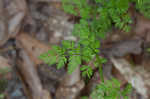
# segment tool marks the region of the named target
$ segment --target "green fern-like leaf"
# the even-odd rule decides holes
[[[93,76],[93,71],[91,66],[84,65],[79,69],[82,71],[82,75],[85,77],[86,76],[88,76],[88,78],[91,78],[92,74]]]
[[[67,62],[67,58],[65,57],[59,57],[58,64],[57,65],[57,69],[59,69],[63,67]]]
[[[150,1],[148,0],[134,0],[135,3],[136,1],[136,7],[145,17],[150,18]]]
[[[130,84],[122,91],[120,88],[120,82],[117,80],[113,78],[112,80],[109,80],[104,83],[103,82],[98,85],[97,86],[94,91],[93,91],[91,95],[92,99],[120,99],[122,96],[124,99],[128,99],[128,96],[127,95],[131,92],[131,88],[132,88]]]
[[[81,57],[77,55],[74,55],[69,58],[68,69],[68,73],[71,74],[79,65],[80,67],[81,61]]]

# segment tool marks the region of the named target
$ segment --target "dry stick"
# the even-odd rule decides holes
[[[142,97],[146,97],[143,99],[149,99],[150,97],[150,91],[149,93],[150,87],[150,82],[149,84],[150,80],[150,76],[149,72],[148,72],[142,68],[144,66],[137,66],[135,67],[131,66],[131,64],[124,59],[123,58],[121,59],[117,59],[113,57],[111,57],[111,60],[115,67],[119,70],[122,75],[123,73],[123,75],[128,82],[131,83],[134,88],[142,95],[144,96]]]
[[[24,83],[26,88],[31,94],[29,98],[34,99],[51,99],[50,95],[47,91],[43,89],[39,78],[37,72],[33,63],[30,59],[30,58],[26,52],[22,49],[21,53],[21,57],[23,61],[19,61],[18,59],[17,63],[18,61],[18,67],[19,71],[23,77],[24,81],[25,81]]]

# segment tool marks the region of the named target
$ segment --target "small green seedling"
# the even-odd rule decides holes
[[[80,16],[81,18],[79,22],[74,25],[73,34],[75,36],[80,39],[76,42],[67,40],[63,41],[61,46],[53,46],[52,50],[48,51],[48,53],[43,53],[40,57],[44,62],[50,65],[53,64],[57,64],[57,68],[59,69],[63,67],[67,64],[68,71],[69,75],[71,73],[79,66],[83,76],[87,76],[90,78],[93,74],[93,70],[91,66],[82,64],[84,62],[88,63],[93,60],[94,60],[94,66],[99,69],[100,78],[102,82],[101,84],[97,85],[97,88],[93,91],[92,95],[93,99],[119,99],[123,95],[124,99],[128,99],[127,95],[129,91],[128,92],[128,87],[122,91],[120,91],[119,85],[120,85],[118,81],[113,79],[109,81],[105,82],[104,83],[104,79],[102,65],[108,61],[105,58],[100,56],[101,53],[99,49],[100,49],[101,45],[100,40],[106,38],[106,33],[112,29],[114,27],[127,32],[130,31],[130,24],[132,24],[132,21],[129,14],[128,15],[128,10],[130,6],[133,2],[136,6],[136,10],[138,10],[145,16],[150,18],[150,0],[62,0],[62,4],[65,12],[76,16]],[[150,49],[147,50],[150,51]]]

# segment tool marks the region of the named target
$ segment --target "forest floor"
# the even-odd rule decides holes
[[[85,96],[90,94],[91,90],[95,87],[96,84],[100,82],[98,70],[94,70],[94,75],[85,85],[82,78],[77,78],[74,75],[77,71],[71,75],[66,74],[66,68],[64,68],[57,70],[55,66],[49,66],[42,61],[38,58],[42,53],[46,52],[51,49],[51,45],[61,45],[61,40],[70,40],[77,41],[78,39],[71,34],[74,24],[79,21],[80,17],[76,17],[72,15],[65,13],[62,8],[61,0],[1,0],[0,3],[0,21],[0,93],[4,94],[6,99],[66,99],[65,96],[72,97],[67,99],[81,99],[81,96]],[[132,83],[133,89],[129,99],[145,99],[150,96],[149,89],[150,91],[150,60],[150,54],[147,49],[150,48],[150,20],[137,13],[133,12],[133,17],[134,23],[131,27],[133,28],[131,32],[127,33],[120,30],[115,29],[115,28],[110,31],[107,36],[106,39],[101,41],[102,43],[101,51],[102,55],[108,59],[108,61],[103,67],[103,71],[105,80],[111,79],[111,77],[114,77],[121,81],[121,87],[124,88],[128,83]],[[71,84],[72,80],[76,83]],[[58,91],[59,89],[64,91]]]

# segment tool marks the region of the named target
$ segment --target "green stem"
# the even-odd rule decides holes
[[[104,79],[102,66],[99,55],[97,54],[96,53],[96,58],[98,61],[99,66],[98,70],[99,68],[99,73],[101,81],[104,83]]]
[[[103,72],[102,64],[100,58],[100,56],[96,53],[98,52],[95,52],[93,48],[89,47],[92,49],[96,56],[96,60],[98,60],[99,69],[98,67],[99,71],[99,73],[101,81],[104,83],[104,79]]]

